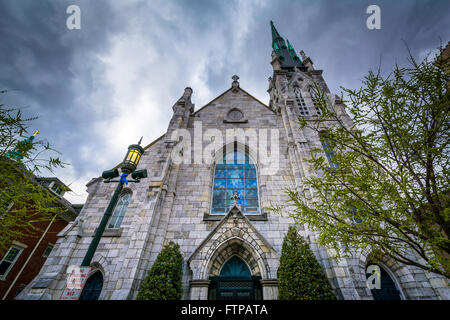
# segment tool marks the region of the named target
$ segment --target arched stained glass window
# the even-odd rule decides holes
[[[386,272],[382,266],[378,265],[380,272],[380,280],[379,289],[370,289],[375,301],[376,300],[402,300],[401,294],[396,285],[394,281],[388,273]],[[368,273],[366,275],[367,279],[372,275]]]
[[[251,277],[251,273],[249,269],[245,263],[239,258],[236,256],[234,256],[226,262],[222,268],[220,274],[220,276],[232,276],[237,277],[235,276],[244,277]]]
[[[97,271],[88,278],[80,295],[79,300],[98,300],[99,297],[101,293],[103,285],[103,276],[101,272]]]
[[[108,225],[108,228],[119,228],[124,217],[129,203],[131,199],[131,193],[124,193],[120,197],[112,215],[110,221]]]
[[[224,156],[223,163],[217,163],[215,169],[213,192],[213,197],[211,209],[211,213],[227,213],[232,202],[233,191],[237,191],[240,198],[238,203],[244,213],[259,213],[259,207],[256,170],[256,166],[251,162],[247,152],[245,154],[238,150],[236,144],[234,150]]]

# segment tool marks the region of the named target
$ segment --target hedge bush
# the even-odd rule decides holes
[[[181,299],[182,293],[181,276],[182,278],[182,267],[183,259],[179,249],[179,245],[171,241],[169,244],[164,247],[158,255],[148,274],[141,284],[139,292],[137,296],[137,300],[177,300]]]
[[[325,274],[306,241],[298,233],[295,227],[291,226],[283,241],[282,252],[280,259],[280,263],[278,271],[278,278],[279,300],[335,300],[336,298],[329,282]]]

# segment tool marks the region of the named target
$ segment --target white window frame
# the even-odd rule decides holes
[[[3,215],[9,212],[14,205],[14,202],[11,202],[8,206],[4,212],[0,212],[0,219],[3,219]]]
[[[9,267],[8,267],[3,275],[0,275],[0,279],[3,280],[5,280],[11,270],[14,266],[18,259],[21,255],[25,248],[16,244],[13,244],[8,250],[0,262],[0,264],[4,262],[5,260],[5,258],[11,250],[12,249],[14,248],[19,250],[18,254],[15,256],[13,261],[6,261],[10,263]]]
[[[62,190],[61,186],[53,182],[49,185],[49,190],[55,194],[59,196],[63,195],[62,194]]]

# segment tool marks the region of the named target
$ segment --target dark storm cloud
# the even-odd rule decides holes
[[[71,102],[75,93],[72,87],[73,76],[70,67],[75,55],[81,52],[85,52],[87,57],[90,52],[101,52],[108,38],[107,30],[111,28],[110,20],[106,19],[108,7],[94,7],[92,2],[88,2],[92,8],[85,13],[103,13],[95,15],[95,23],[91,23],[89,34],[68,33],[65,25],[67,16],[65,12],[66,6],[74,1],[63,1],[53,2],[20,0],[22,1],[1,1],[0,35],[2,40],[0,43],[2,70],[0,77],[1,84],[7,84],[8,88],[20,90],[22,95],[29,96],[43,106],[46,110],[54,108],[59,109],[63,105]],[[84,83],[92,89],[89,79],[89,74],[85,74]],[[85,23],[89,24],[92,20],[86,19]],[[107,28],[98,28],[99,24]]]
[[[94,117],[96,113],[88,114],[77,114],[77,97],[82,93],[96,90],[92,77],[93,70],[97,68],[95,56],[102,53],[108,48],[109,32],[114,32],[115,23],[107,6],[101,6],[95,2],[75,2],[81,6],[89,5],[90,9],[83,12],[84,27],[90,32],[68,32],[66,25],[66,7],[74,1],[22,1],[0,1],[0,9],[0,85],[1,89],[8,89],[9,93],[2,96],[2,102],[9,105],[23,107],[26,114],[32,116],[39,115],[39,120],[35,121],[31,130],[38,128],[42,133],[63,155],[64,160],[70,159],[72,176],[64,181],[68,183],[81,176],[83,171],[89,171],[88,165],[79,160],[76,147],[82,141],[89,141],[89,117]],[[74,65],[77,61],[84,71],[74,74]],[[109,96],[104,94],[104,104],[108,104]]]
[[[383,70],[388,72],[396,61],[405,65],[407,51],[403,42],[407,43],[415,57],[422,58],[438,46],[441,38],[445,46],[449,38],[450,22],[448,16],[450,5],[447,1],[415,1],[411,0],[389,1],[270,1],[266,0],[254,1],[138,1],[62,1],[0,0],[0,88],[13,90],[0,98],[7,104],[24,107],[28,114],[41,117],[33,124],[63,155],[63,159],[73,164],[68,168],[57,172],[58,176],[67,183],[77,180],[71,187],[81,196],[71,195],[70,200],[81,203],[85,196],[84,185],[91,178],[120,161],[127,146],[144,134],[144,145],[164,133],[171,115],[171,107],[188,85],[194,89],[193,99],[197,109],[230,87],[232,74],[239,74],[241,86],[264,102],[268,102],[267,79],[271,74],[271,37],[269,21],[273,20],[279,32],[293,44],[296,51],[304,50],[312,59],[316,68],[324,70],[324,77],[333,92],[340,93],[340,86],[356,88],[368,70],[377,68],[380,62]],[[367,30],[366,25],[366,7],[375,3],[381,7],[381,30]],[[81,30],[67,30],[66,25],[66,7],[76,3],[81,9]]]

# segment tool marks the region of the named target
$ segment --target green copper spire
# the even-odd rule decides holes
[[[306,69],[301,60],[298,56],[293,47],[288,40],[287,43],[287,47],[284,39],[280,35],[276,29],[272,21],[270,21],[272,37],[272,47],[274,51],[275,55],[280,61],[279,68],[290,71],[294,71],[295,68],[299,68],[301,70],[305,71]]]
[[[272,32],[272,46],[274,50],[279,50],[283,48],[286,48],[286,45],[284,40],[280,35],[276,29],[272,21],[270,21],[271,28]]]
[[[288,50],[288,51],[292,58],[297,61],[301,61],[297,54],[296,53],[294,49],[290,43],[288,39],[287,38]]]
[[[272,40],[274,41],[279,38],[281,38],[280,34],[279,34],[274,25],[272,19],[270,22],[272,33]]]

